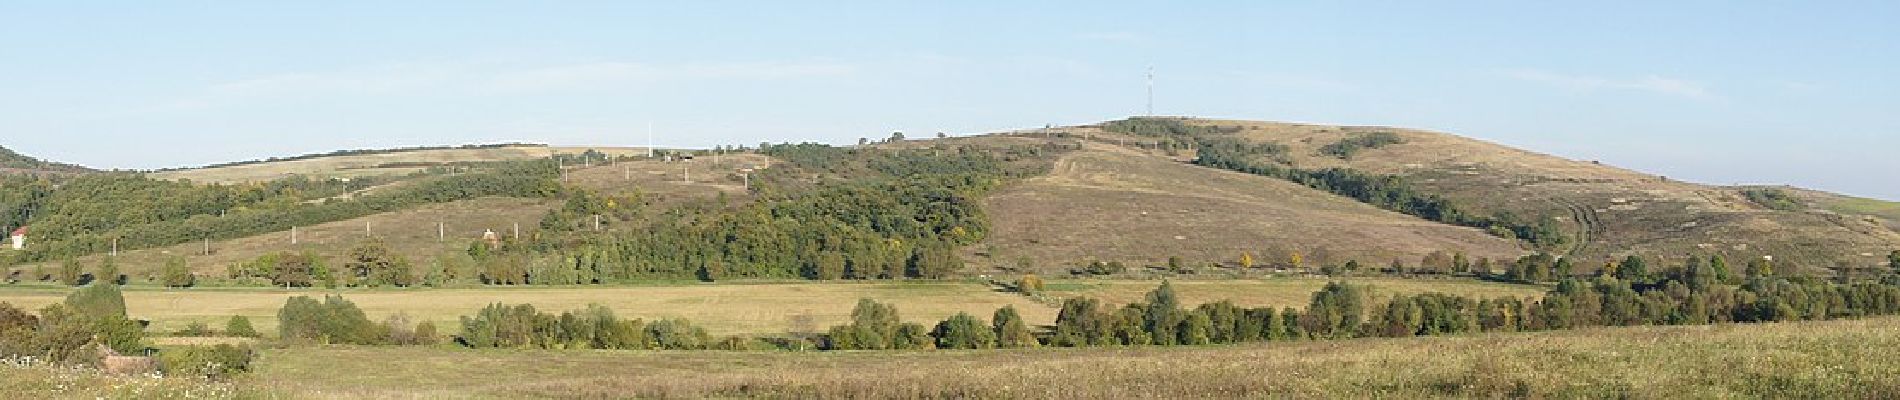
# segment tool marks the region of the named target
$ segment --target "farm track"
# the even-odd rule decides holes
[[[1549,200],[1565,208],[1571,213],[1571,219],[1578,224],[1577,237],[1573,246],[1564,254],[1568,256],[1575,256],[1584,252],[1592,243],[1605,234],[1599,217],[1595,210],[1572,200],[1561,198],[1553,198]]]

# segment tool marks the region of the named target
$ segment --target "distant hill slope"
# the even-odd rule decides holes
[[[422,170],[428,167],[464,163],[522,160],[548,157],[555,154],[576,154],[592,150],[611,156],[638,154],[644,154],[645,148],[607,147],[555,147],[539,145],[507,145],[463,148],[396,149],[358,154],[301,156],[283,160],[237,163],[201,168],[161,171],[150,175],[155,178],[175,180],[184,179],[207,183],[234,183],[267,181],[297,175],[318,179],[402,175]]]
[[[1478,229],[1450,226],[1380,209],[1346,198],[1281,180],[1195,166],[1161,155],[1100,143],[1089,143],[1057,161],[1050,174],[1006,187],[986,198],[986,211],[995,225],[989,239],[974,250],[998,265],[1013,265],[1025,258],[1046,273],[1092,261],[1120,261],[1135,266],[1165,264],[1169,257],[1179,257],[1195,266],[1213,263],[1234,264],[1244,253],[1252,256],[1257,265],[1285,265],[1291,253],[1298,253],[1306,267],[1356,260],[1371,267],[1382,267],[1396,259],[1413,266],[1431,252],[1464,252],[1474,260],[1481,257],[1503,260],[1526,254],[1515,242],[1487,235]],[[1012,137],[990,137],[976,140],[1026,140]]]
[[[1900,248],[1900,234],[1879,223],[1806,207],[1778,210],[1750,201],[1739,189],[1690,183],[1586,161],[1571,160],[1443,133],[1400,128],[1331,126],[1249,121],[1186,120],[1189,125],[1230,127],[1231,135],[1260,143],[1275,143],[1286,146],[1279,162],[1309,169],[1339,167],[1368,172],[1401,176],[1418,188],[1483,212],[1508,211],[1528,217],[1548,216],[1565,222],[1574,239],[1566,252],[1592,266],[1631,253],[1679,258],[1691,254],[1724,253],[1734,258],[1772,256],[1800,268],[1859,267],[1875,265],[1886,252]],[[1343,142],[1387,134],[1398,137],[1399,143],[1359,147],[1342,157],[1337,150]]]
[[[94,172],[91,169],[76,165],[44,161],[30,156],[26,156],[4,147],[0,147],[0,173],[14,172],[19,173],[77,173]]]

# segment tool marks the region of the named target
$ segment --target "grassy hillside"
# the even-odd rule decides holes
[[[312,179],[353,178],[368,176],[400,176],[424,170],[431,166],[500,161],[509,161],[544,158],[557,154],[576,154],[592,150],[611,156],[645,154],[645,148],[599,147],[556,147],[533,145],[516,145],[497,147],[429,149],[401,151],[386,151],[348,155],[300,157],[295,159],[166,171],[151,174],[154,178],[175,180],[186,179],[202,183],[237,183],[269,181],[295,175],[305,176]]]
[[[423,205],[413,208],[296,228],[297,243],[291,244],[291,231],[286,230],[229,239],[190,242],[160,247],[121,251],[115,260],[123,273],[139,282],[157,274],[168,258],[181,257],[196,274],[213,280],[226,274],[226,268],[234,263],[249,261],[265,254],[288,251],[297,252],[308,251],[331,260],[326,265],[340,265],[342,254],[371,235],[419,265],[428,265],[437,254],[459,254],[473,241],[480,239],[484,231],[491,230],[504,235],[512,235],[514,224],[520,223],[525,235],[535,234],[542,214],[556,205],[552,200],[496,197]],[[11,270],[50,272],[56,270],[63,261],[49,261],[17,266]],[[97,267],[109,255],[102,253],[75,258],[88,268]]]
[[[1900,396],[1900,358],[1889,357],[1890,349],[1900,345],[1900,327],[1892,317],[1856,321],[1683,327],[1598,328],[1573,331],[1400,339],[1372,339],[1203,347],[827,353],[543,351],[472,351],[423,348],[297,348],[266,351],[263,369],[239,382],[245,390],[334,398],[453,397],[484,398],[703,397],[954,398],[1338,398],[1888,398]],[[378,365],[374,373],[336,373],[335,365]]]
[[[1174,255],[1197,265],[1234,262],[1245,253],[1251,253],[1259,264],[1281,263],[1289,252],[1299,252],[1311,265],[1355,259],[1382,265],[1399,258],[1410,264],[1435,251],[1464,252],[1473,257],[1514,258],[1522,253],[1516,244],[1473,229],[1450,226],[1384,210],[1285,181],[1188,165],[1166,157],[1100,143],[1090,143],[1081,151],[1062,157],[1048,175],[1032,178],[991,195],[985,202],[997,228],[990,239],[978,248],[990,255],[993,262],[1007,265],[1025,257],[1046,270],[1096,260],[1158,265]]]
[[[1441,196],[1476,213],[1509,212],[1527,219],[1552,218],[1562,222],[1571,240],[1560,251],[1582,259],[1581,265],[1596,265],[1628,253],[1675,257],[1691,254],[1727,253],[1733,260],[1769,255],[1812,271],[1844,264],[1855,266],[1872,265],[1880,260],[1862,254],[1883,254],[1900,246],[1900,234],[1877,224],[1810,209],[1788,211],[1771,209],[1747,200],[1738,189],[1695,184],[1586,161],[1571,160],[1443,133],[1387,127],[1357,127],[1226,120],[1180,120],[1187,126],[1219,127],[1227,136],[1283,146],[1274,157],[1263,157],[1260,161],[1305,169],[1346,168],[1367,173],[1396,175],[1422,192]],[[1359,146],[1342,157],[1337,150],[1343,145],[1379,135],[1395,137],[1397,142],[1374,146]],[[1073,134],[1115,136],[1096,125],[1069,130]]]

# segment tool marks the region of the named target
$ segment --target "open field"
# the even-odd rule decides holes
[[[1248,251],[1262,263],[1283,260],[1285,251],[1301,252],[1310,265],[1354,259],[1383,266],[1395,258],[1414,264],[1433,251],[1462,251],[1474,258],[1514,259],[1523,253],[1514,242],[1488,235],[1479,230],[1441,224],[1389,211],[1282,180],[1189,165],[1165,157],[1092,142],[1084,149],[1061,158],[1050,174],[1014,184],[987,197],[986,204],[995,226],[988,240],[977,248],[992,255],[991,263],[1009,265],[1024,257],[1050,271],[1093,260],[1130,262],[1138,266],[1159,264],[1174,255],[1197,265],[1218,262],[1233,262]]]
[[[1900,395],[1900,357],[1892,357],[1892,349],[1900,347],[1900,319],[1882,318],[1868,320],[1721,326],[1601,328],[1572,331],[1418,338],[1269,343],[1212,347],[800,353],[784,352],[488,351],[436,348],[298,348],[266,351],[259,371],[238,381],[245,389],[297,397],[352,398],[615,398],[632,397],[1052,398],[1804,398],[1892,398]],[[373,370],[338,374],[336,366],[375,366]]]
[[[548,157],[555,154],[578,154],[592,149],[611,156],[645,154],[645,148],[617,147],[592,147],[506,146],[506,147],[472,149],[439,149],[404,151],[374,154],[333,156],[232,166],[167,171],[151,174],[155,179],[185,179],[205,183],[237,183],[267,181],[295,175],[301,175],[317,179],[402,175],[421,170],[415,163],[440,163],[506,161]]]
[[[996,308],[1014,304],[1030,324],[1052,325],[1059,308],[982,284],[961,282],[869,282],[865,283],[820,283],[682,284],[658,286],[555,287],[492,287],[461,289],[307,290],[245,289],[209,289],[167,290],[141,287],[127,288],[125,295],[130,316],[154,321],[153,332],[172,332],[196,320],[218,328],[232,315],[247,315],[261,332],[275,333],[275,313],[290,296],[335,293],[347,297],[376,321],[401,312],[420,320],[434,321],[447,332],[456,331],[457,319],[493,302],[534,304],[538,308],[555,312],[579,309],[593,302],[614,309],[620,316],[650,319],[682,317],[721,335],[820,331],[845,321],[858,298],[870,298],[895,304],[906,321],[931,324],[962,311],[987,319]],[[1278,278],[1262,280],[1179,281],[1176,289],[1187,306],[1225,299],[1249,306],[1301,307],[1328,281],[1308,278]],[[1434,291],[1482,297],[1539,295],[1544,290],[1535,286],[1497,284],[1463,280],[1417,280],[1363,277],[1352,282],[1371,285],[1377,293],[1411,293]],[[1117,303],[1137,301],[1159,281],[1050,281],[1050,293],[1058,297],[1091,296]],[[68,291],[60,288],[0,288],[0,300],[32,311],[61,300]]]
[[[156,248],[122,251],[116,260],[122,272],[138,282],[159,271],[169,257],[180,256],[199,276],[224,276],[232,263],[252,260],[262,255],[282,251],[310,251],[332,260],[328,265],[339,266],[342,255],[365,238],[365,229],[382,241],[396,254],[403,254],[418,265],[425,265],[438,254],[464,251],[471,242],[479,240],[486,229],[505,235],[511,234],[515,223],[520,223],[524,235],[532,234],[544,213],[555,206],[551,200],[491,197],[460,201],[425,205],[403,210],[297,228],[297,243],[292,245],[289,230],[227,240],[211,241],[208,247],[203,241]],[[57,270],[60,262],[47,262],[42,264],[17,266],[10,268],[29,272],[39,268],[48,273]],[[104,253],[77,258],[90,269],[103,262]]]

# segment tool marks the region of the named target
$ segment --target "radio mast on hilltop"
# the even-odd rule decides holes
[[[1154,70],[1152,66],[1149,66],[1147,73],[1147,93],[1146,116],[1155,116],[1154,107]]]
[[[654,157],[654,152],[653,145],[654,147],[653,123],[649,121],[647,128],[647,136],[648,142],[646,148],[646,157],[650,159]]]

